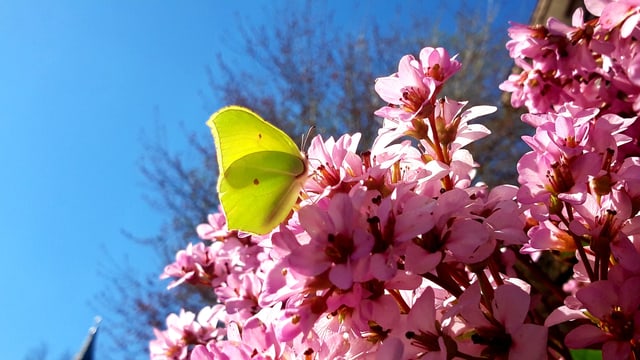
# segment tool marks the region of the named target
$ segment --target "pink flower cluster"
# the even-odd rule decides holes
[[[182,310],[179,315],[175,314],[171,314],[166,318],[167,330],[163,331],[154,328],[156,339],[150,342],[150,358],[178,359],[183,359],[187,358],[194,348],[199,347],[210,342],[219,343],[223,341],[226,332],[224,328],[217,327],[218,322],[224,319],[220,316],[223,306],[219,304],[210,307],[206,307],[201,310],[197,316],[191,312]]]
[[[507,45],[510,55],[522,70],[519,74],[510,75],[507,81],[500,85],[500,89],[511,93],[511,102],[514,107],[526,106],[531,113],[544,113],[558,110],[559,106],[569,102],[582,109],[598,109],[601,114],[614,114],[625,117],[635,116],[640,110],[640,49],[636,40],[640,34],[638,0],[585,0],[587,9],[598,18],[585,22],[582,8],[574,13],[571,27],[551,17],[546,26],[531,26],[513,23],[508,33],[511,38]],[[623,147],[625,153],[640,154],[637,141]],[[635,124],[626,129],[627,134],[634,137],[640,136],[640,124]]]
[[[150,343],[151,359],[522,359],[571,358],[570,348],[602,349],[604,359],[628,359],[640,357],[640,239],[640,160],[629,148],[637,143],[634,76],[628,67],[635,55],[637,24],[640,18],[640,2],[628,0],[615,2],[587,1],[590,11],[602,17],[586,23],[574,19],[574,27],[563,27],[551,19],[548,27],[513,26],[507,47],[524,72],[507,80],[502,87],[512,92],[514,105],[526,104],[530,112],[521,119],[535,128],[536,133],[523,139],[532,149],[518,161],[519,187],[504,185],[492,188],[472,183],[476,164],[466,145],[489,134],[485,127],[470,121],[493,112],[494,107],[480,106],[465,109],[465,102],[437,97],[446,82],[462,65],[443,48],[424,48],[417,59],[409,54],[401,59],[397,73],[377,80],[375,89],[388,104],[375,113],[385,119],[371,150],[357,154],[359,134],[330,138],[314,137],[307,152],[310,175],[293,215],[268,235],[256,236],[227,229],[223,213],[214,214],[196,230],[204,242],[177,252],[176,261],[166,267],[162,277],[175,279],[168,287],[189,284],[213,290],[219,302],[197,316],[187,312],[169,315],[165,332],[154,328],[157,338]],[[546,254],[556,254],[554,266],[570,275],[557,279],[541,269]]]
[[[532,150],[524,155],[518,163],[520,189],[516,200],[526,208],[530,226],[527,233],[529,240],[519,251],[534,255],[546,250],[575,253],[576,263],[573,267],[573,278],[563,286],[563,305],[554,310],[544,323],[550,329],[561,323],[570,330],[561,341],[571,349],[588,348],[601,349],[604,359],[640,359],[640,277],[640,244],[638,240],[640,219],[640,165],[638,141],[640,122],[636,121],[640,105],[640,75],[637,71],[640,58],[638,38],[640,34],[640,2],[636,0],[608,1],[585,1],[587,8],[596,18],[585,23],[581,8],[574,13],[572,26],[564,25],[551,18],[546,27],[514,24],[510,31],[511,40],[507,45],[511,55],[523,70],[521,74],[510,76],[500,88],[512,92],[512,105],[525,105],[529,112],[521,119],[535,128],[535,135],[522,138]]]

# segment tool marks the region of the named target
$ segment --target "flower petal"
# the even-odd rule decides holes
[[[513,342],[509,354],[509,359],[544,359],[546,358],[548,330],[543,326],[531,324],[523,324],[516,332],[511,334],[511,337]]]
[[[500,323],[504,324],[507,331],[512,331],[521,326],[529,309],[530,299],[529,295],[516,286],[511,284],[507,284],[497,287],[493,302],[494,316]]]
[[[600,343],[605,341],[609,339],[609,336],[597,327],[593,325],[589,324],[585,324],[577,327],[571,331],[567,334],[564,340],[566,345],[570,348],[584,348],[594,344]]]

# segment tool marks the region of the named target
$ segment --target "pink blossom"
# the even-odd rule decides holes
[[[181,250],[176,253],[176,262],[166,266],[160,278],[165,279],[170,277],[179,278],[168,285],[168,290],[186,282],[196,285],[203,285],[208,286],[221,277],[226,277],[226,269],[216,262],[216,258],[218,253],[222,247],[224,243],[214,242],[211,246],[207,246],[203,243],[199,243],[195,245],[189,244],[185,250]]]
[[[543,202],[551,209],[557,210],[554,206],[558,199],[574,204],[579,204],[584,201],[587,187],[588,176],[598,172],[600,162],[598,154],[590,153],[577,156],[570,161],[563,157],[556,159],[548,153],[528,152],[518,162],[519,181],[522,186],[518,193],[518,201],[527,204]]]
[[[257,356],[253,356],[251,348],[245,344],[229,341],[221,341],[219,342],[212,342],[205,345],[199,345],[195,347],[191,354],[190,359],[193,360],[252,360],[262,359],[266,360],[269,358]]]
[[[326,301],[323,297],[317,296],[304,296],[300,294],[288,300],[286,308],[280,313],[280,317],[275,320],[275,333],[278,340],[284,342],[290,341],[300,335],[305,336],[312,330],[317,320],[324,314],[327,309]]]
[[[420,51],[419,57],[425,74],[426,75],[434,79],[439,86],[461,69],[462,65],[459,61],[455,60],[457,56],[450,57],[446,49],[440,47],[436,48],[426,47]]]
[[[488,128],[470,121],[496,110],[491,106],[465,107],[467,102],[438,97],[447,80],[462,67],[444,48],[423,48],[418,58],[407,54],[401,60],[396,74],[378,79],[375,89],[388,104],[375,113],[385,119],[371,150],[357,154],[360,134],[313,139],[308,150],[309,174],[300,202],[285,225],[262,237],[228,231],[223,213],[212,214],[195,230],[206,243],[192,244],[177,252],[175,262],[166,266],[161,278],[174,278],[170,286],[192,284],[215,294],[218,304],[203,309],[198,315],[185,311],[167,316],[167,330],[154,329],[155,339],[148,344],[152,359],[357,359],[542,358],[559,355],[555,346],[562,338],[540,325],[544,316],[568,292],[563,304],[544,321],[547,327],[572,319],[583,322],[565,337],[571,347],[602,347],[605,358],[624,358],[638,351],[640,315],[640,215],[640,125],[636,116],[640,108],[640,47],[637,43],[640,0],[590,1],[586,4],[603,18],[585,21],[577,10],[570,26],[550,18],[546,27],[512,24],[507,49],[523,72],[509,77],[500,87],[512,93],[512,105],[526,105],[529,111],[521,120],[535,128],[535,133],[522,139],[532,149],[517,162],[519,186],[473,184],[477,164],[467,145],[489,134]],[[543,260],[552,259],[567,259],[562,267],[548,269]]]
[[[605,30],[610,30],[617,26],[621,25],[621,36],[625,38],[629,37],[634,31],[640,19],[640,1],[635,0],[599,1],[590,0],[592,1],[585,1],[585,4],[589,10],[601,17],[600,18],[600,22]]]
[[[522,209],[519,208],[518,204],[514,201],[517,193],[517,187],[509,185],[500,185],[492,189],[488,195],[481,209],[475,210],[475,212],[480,211],[490,229],[492,237],[506,245],[521,245],[527,242],[527,238],[524,230],[525,226],[525,218]]]
[[[409,121],[415,116],[423,118],[432,112],[432,102],[440,87],[446,80],[461,68],[461,64],[454,57],[450,58],[448,52],[442,48],[423,48],[418,59],[410,55],[404,56],[400,61],[397,73],[388,77],[377,78],[375,88],[381,98],[390,104],[377,111],[376,115],[386,118],[397,119],[404,121]]]
[[[317,194],[324,196],[329,195],[333,192],[348,192],[353,184],[365,177],[362,159],[356,152],[361,135],[357,133],[353,135],[343,135],[339,139],[335,140],[331,137],[325,141],[319,135],[313,138],[307,153],[312,174],[310,178],[306,183],[304,187],[305,191]]]
[[[286,258],[274,263],[273,263],[266,273],[262,289],[258,301],[260,306],[265,307],[271,306],[287,299],[294,295],[299,293],[305,289],[305,284],[308,278],[294,271],[289,271],[289,266],[288,261]]]
[[[358,331],[369,331],[372,322],[384,329],[391,329],[395,328],[400,320],[400,313],[397,303],[393,297],[387,294],[382,294],[374,290],[366,294],[360,299],[359,303],[353,304],[354,311],[352,316],[353,328]]]
[[[572,26],[567,26],[554,19],[549,19],[547,27],[538,26],[532,27],[514,24],[509,32],[512,39],[507,46],[517,65],[525,71],[511,76],[499,88],[512,93],[511,101],[514,107],[525,105],[533,113],[541,113],[556,109],[563,104],[570,102],[584,108],[597,107],[607,113],[622,114],[631,114],[640,108],[638,100],[639,87],[635,85],[638,78],[637,46],[633,44],[637,37],[640,14],[637,0],[606,1],[602,0],[592,0],[586,2],[587,7],[592,13],[603,16],[597,21],[593,20],[585,23],[579,10],[573,15]]]
[[[521,249],[521,253],[529,253],[542,250],[554,250],[572,252],[576,250],[575,240],[565,227],[565,229],[559,228],[555,222],[549,220],[545,220],[534,226],[528,231],[529,240],[528,244]]]
[[[464,190],[454,189],[444,193],[437,200],[432,216],[435,222],[432,229],[413,239],[412,244],[409,244],[406,253],[406,269],[419,274],[431,271],[444,259],[445,251],[459,261],[469,264],[483,260],[492,254],[495,248],[497,238],[492,235],[491,224],[480,221],[481,217],[470,214],[474,207],[474,202]],[[498,232],[492,234],[502,237]],[[513,223],[517,226],[517,222]]]
[[[224,329],[217,328],[217,323],[224,316],[223,307],[219,305],[212,307],[206,307],[201,310],[197,316],[192,312],[181,310],[179,315],[175,314],[171,314],[166,318],[167,330],[163,331],[154,328],[156,338],[149,343],[150,355],[152,359],[187,359],[190,352],[193,346],[201,344],[206,344],[210,341],[217,339],[221,339],[224,334]]]
[[[547,329],[539,325],[524,323],[529,308],[530,296],[518,286],[511,284],[505,284],[495,289],[494,297],[491,303],[491,309],[483,309],[479,307],[481,293],[479,285],[475,284],[467,289],[459,299],[459,303],[456,307],[466,321],[471,333],[471,341],[478,346],[483,346],[482,355],[492,358],[528,358],[535,359],[546,358]],[[486,311],[490,311],[490,316]]]
[[[541,26],[532,26],[509,21],[510,26],[508,30],[508,35],[512,39],[506,42],[506,47],[509,51],[510,56],[513,58],[532,57],[541,50],[539,49],[548,46],[547,33],[547,29]]]
[[[458,102],[445,98],[434,103],[429,118],[433,118],[433,124],[427,119],[415,119],[410,122],[404,121],[398,121],[393,118],[386,118],[373,147],[383,147],[403,136],[410,136],[424,141],[426,151],[429,157],[449,164],[454,153],[470,143],[489,135],[490,131],[482,125],[468,123],[474,119],[495,112],[496,107],[488,106],[477,106],[461,111],[467,102]],[[441,148],[446,150],[444,159],[438,152]]]
[[[622,272],[616,272],[611,270],[612,280],[603,280],[592,283],[576,292],[576,296],[583,305],[585,310],[589,312],[589,317],[583,315],[582,317],[591,319],[593,323],[579,326],[567,334],[565,341],[570,348],[582,348],[597,345],[602,345],[603,359],[629,359],[634,347],[640,339],[640,297],[637,296],[640,291],[640,277],[636,276],[630,277],[625,277]],[[566,320],[577,318],[573,312],[567,312]]]
[[[408,256],[407,251],[414,244],[413,240],[430,230],[434,224],[434,220],[432,216],[436,203],[433,199],[415,194],[412,190],[413,186],[403,185],[397,187],[390,196],[380,200],[379,206],[371,207],[368,216],[369,231],[375,240],[371,256],[361,263],[365,270],[360,272],[365,277],[357,277],[356,281],[369,281],[371,277],[383,281],[388,281],[398,274],[398,263],[403,257]]]
[[[443,332],[440,328],[441,319],[436,314],[436,306],[434,296],[434,292],[431,287],[427,287],[413,305],[407,317],[408,321],[407,327],[409,330],[405,335],[410,341],[410,346],[415,347],[411,352],[416,354],[416,358],[435,360],[443,360],[448,359],[448,350],[443,337]]]
[[[311,205],[303,207],[299,213],[301,223],[311,238],[309,243],[292,250],[291,254],[288,259],[292,269],[301,274],[308,276],[317,276],[328,270],[327,276],[334,285],[342,289],[348,289],[353,283],[353,270],[357,269],[355,262],[362,261],[369,255],[374,245],[374,240],[371,234],[367,231],[368,227],[366,220],[359,211],[359,204],[353,204],[353,198],[346,194],[338,193],[330,200],[327,208],[323,209],[320,205]]]
[[[412,55],[406,55],[400,61],[397,73],[391,76],[377,79],[375,88],[381,98],[391,105],[382,108],[375,114],[385,118],[395,118],[405,121],[409,121],[418,113],[422,117],[431,110],[428,105],[436,93],[437,84],[436,80],[426,75],[419,60],[415,59]]]
[[[228,230],[226,224],[226,219],[223,210],[219,205],[218,212],[213,214],[209,214],[207,218],[208,223],[201,224],[196,227],[196,231],[199,237],[204,240],[212,240],[225,238],[228,234]]]
[[[225,286],[216,287],[215,292],[218,300],[225,305],[227,313],[232,314],[239,312],[247,311],[251,309],[257,308],[258,302],[258,298],[261,292],[262,282],[260,278],[254,273],[249,272],[240,274],[234,273],[226,278]],[[253,315],[251,312],[244,315],[247,316]]]

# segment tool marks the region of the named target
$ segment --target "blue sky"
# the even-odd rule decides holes
[[[6,275],[0,296],[0,359],[22,359],[28,350],[43,342],[48,345],[51,359],[56,359],[65,351],[75,353],[80,347],[97,311],[89,304],[105,285],[105,278],[98,275],[110,256],[119,261],[125,257],[142,273],[160,273],[164,265],[153,259],[149,250],[135,245],[122,236],[121,228],[142,235],[154,235],[162,218],[143,201],[144,185],[136,163],[143,150],[140,138],[142,132],[152,133],[158,117],[167,127],[169,146],[178,150],[185,147],[185,139],[178,125],[181,121],[188,129],[208,132],[204,124],[210,112],[225,104],[204,104],[199,92],[208,90],[205,67],[214,63],[215,56],[235,35],[236,23],[240,18],[247,23],[277,21],[260,17],[266,1],[97,1],[0,1],[0,189],[0,241],[4,250],[0,270]],[[342,0],[328,3],[345,26],[364,26],[372,15],[379,19],[396,10],[403,12],[426,11],[441,1],[425,1],[422,9],[403,8],[404,1],[380,1],[343,4]],[[527,22],[534,0],[517,5],[505,0],[500,16],[505,28],[507,18]],[[102,347],[98,339],[98,358]]]

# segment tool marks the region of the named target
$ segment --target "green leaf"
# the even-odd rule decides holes
[[[574,360],[602,360],[602,351],[600,350],[584,349],[581,349],[577,350],[572,350],[570,351]]]

